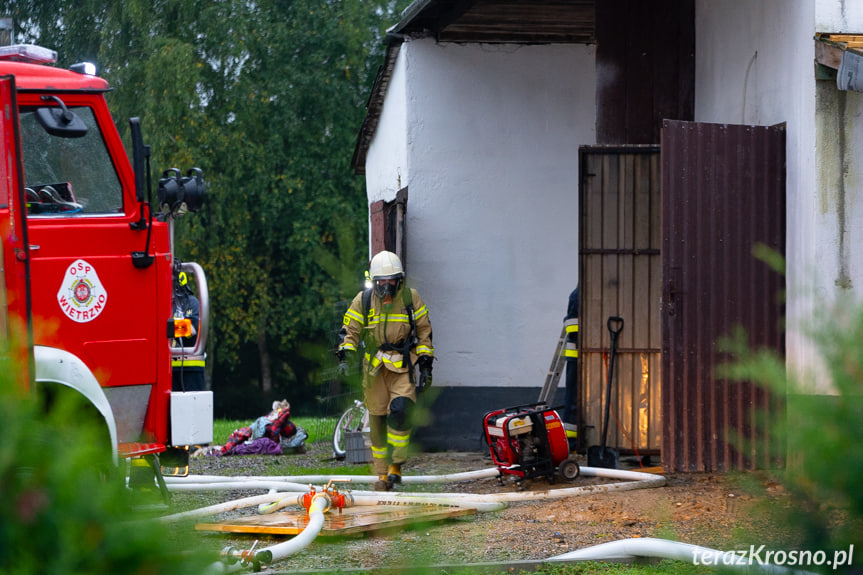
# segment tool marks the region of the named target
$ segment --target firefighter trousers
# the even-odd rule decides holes
[[[387,475],[390,462],[401,466],[407,459],[410,435],[412,430],[412,413],[416,398],[415,386],[411,383],[408,372],[399,373],[383,368],[374,377],[366,376],[368,380],[364,392],[365,403],[369,412],[370,436],[372,446],[373,466],[376,475]]]

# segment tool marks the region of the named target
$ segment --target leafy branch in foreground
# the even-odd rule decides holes
[[[735,359],[723,367],[723,374],[732,379],[752,381],[787,399],[786,417],[769,429],[784,456],[786,468],[768,471],[782,485],[789,496],[773,510],[785,525],[797,532],[801,548],[815,549],[840,548],[863,541],[863,492],[858,487],[863,484],[863,450],[859,447],[863,432],[863,327],[863,306],[842,302],[820,314],[819,319],[807,334],[819,357],[817,369],[787,371],[785,358],[773,352],[748,349],[744,334],[737,333],[725,346]]]
[[[0,375],[0,419],[3,423],[3,439],[0,443],[0,488],[4,501],[0,508],[0,573],[26,575],[92,573],[159,573],[185,575],[203,572],[204,567],[217,559],[216,555],[198,551],[186,535],[190,530],[167,534],[163,525],[143,520],[134,495],[125,487],[123,473],[112,464],[103,421],[88,417],[88,406],[78,393],[49,393],[44,387],[36,394],[12,379],[15,369],[4,369]],[[11,362],[3,353],[0,363],[7,368]]]

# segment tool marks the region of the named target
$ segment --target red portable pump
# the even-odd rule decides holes
[[[548,407],[542,402],[492,411],[486,414],[483,421],[485,437],[490,449],[492,460],[501,473],[515,476],[519,481],[545,475],[551,483],[555,480],[555,470],[559,476],[567,481],[575,479],[579,475],[580,469],[574,455],[570,455],[565,430],[557,411]]]

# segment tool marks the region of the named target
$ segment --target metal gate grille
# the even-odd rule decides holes
[[[579,337],[581,415],[583,446],[600,444],[607,377],[610,334],[606,323],[611,315],[623,318],[624,326],[618,337],[607,444],[625,453],[637,451],[640,455],[657,454],[661,446],[660,365],[661,340],[659,306],[661,292],[659,148],[655,146],[597,147],[581,148],[580,236],[579,249],[580,306]]]

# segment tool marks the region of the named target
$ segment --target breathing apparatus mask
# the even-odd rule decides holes
[[[388,297],[392,298],[397,294],[402,284],[403,278],[399,277],[393,278],[383,278],[374,280],[374,286],[375,292],[381,299],[385,299]]]

